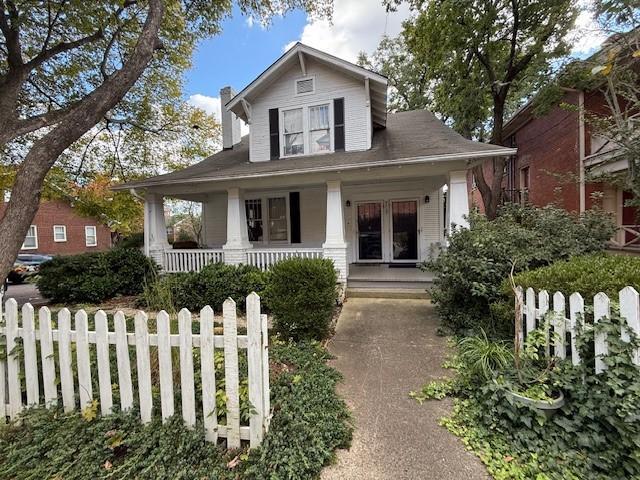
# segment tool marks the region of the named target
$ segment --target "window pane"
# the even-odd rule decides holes
[[[288,239],[287,219],[286,212],[286,200],[283,196],[278,198],[269,198],[269,237],[271,241],[287,241]]]
[[[320,106],[309,107],[309,122],[311,130],[322,129],[329,129],[329,105],[322,105]]]
[[[302,109],[297,109],[293,110],[283,111],[283,123],[284,133],[297,133],[302,132],[303,128],[302,113]]]
[[[63,226],[55,226],[54,229],[54,240],[59,241],[64,241],[66,236],[65,227]]]
[[[312,153],[321,152],[330,150],[330,139],[329,130],[315,130],[310,133],[310,147]]]
[[[287,134],[283,137],[285,138],[284,153],[286,155],[296,155],[304,153],[304,148],[303,133],[297,133],[295,134]]]
[[[29,228],[23,244],[23,248],[37,248],[36,227],[34,226],[30,226]]]
[[[263,222],[261,204],[260,198],[255,200],[246,200],[245,204],[246,206],[246,212],[248,232],[249,241],[263,241]]]
[[[97,244],[96,231],[96,227],[94,226],[89,226],[85,227],[85,233],[86,245],[89,246],[96,246]]]

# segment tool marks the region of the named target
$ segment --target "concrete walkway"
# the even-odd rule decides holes
[[[438,425],[438,419],[445,415],[451,407],[450,401],[430,401],[420,405],[408,397],[409,391],[418,389],[426,380],[440,378],[447,373],[440,367],[446,355],[446,339],[436,336],[438,321],[429,300],[400,300],[352,298],[344,306],[338,323],[336,335],[329,343],[329,349],[337,358],[332,362],[345,376],[339,390],[353,411],[356,424],[353,442],[349,451],[339,451],[337,464],[326,468],[322,476],[323,480],[377,479],[486,479],[488,475],[478,459],[466,450],[457,438]]]

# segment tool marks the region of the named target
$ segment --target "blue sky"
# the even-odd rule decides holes
[[[291,12],[284,17],[275,18],[268,29],[264,29],[256,22],[252,22],[235,9],[233,17],[225,20],[220,35],[201,42],[193,59],[193,66],[185,75],[185,98],[195,105],[219,118],[220,112],[219,89],[229,84],[238,91],[244,87],[283,53],[288,46],[299,41],[350,61],[355,61],[360,51],[372,53],[385,33],[395,37],[401,30],[403,21],[411,15],[406,3],[401,4],[395,12],[387,13],[380,0],[334,0],[333,23],[323,20],[310,21],[304,12],[298,11]],[[573,33],[575,47],[573,55],[584,56],[594,51],[604,39],[604,34],[598,31],[587,8],[594,0],[577,0],[583,9]]]

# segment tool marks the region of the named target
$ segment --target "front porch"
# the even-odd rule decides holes
[[[225,191],[204,189],[199,185],[190,186],[187,191],[168,187],[166,193],[148,189],[145,198],[145,252],[168,273],[199,271],[209,263],[246,264],[266,270],[279,261],[295,257],[331,259],[334,263],[340,283],[357,286],[370,281],[381,287],[387,287],[393,284],[405,284],[410,288],[419,288],[432,280],[415,266],[432,257],[445,243],[446,233],[455,225],[465,225],[468,206],[465,171],[455,171],[433,176],[365,180],[363,174],[353,180],[325,179],[324,184],[312,183],[295,186],[271,183],[258,188],[257,184],[228,187]],[[165,196],[202,203],[202,232],[201,249],[173,249],[167,240],[164,207]]]

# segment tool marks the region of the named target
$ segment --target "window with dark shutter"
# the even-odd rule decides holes
[[[301,243],[301,234],[300,211],[300,192],[290,192],[289,195],[290,222],[291,228],[291,244]]]
[[[334,151],[345,151],[345,141],[344,110],[344,98],[334,99]]]
[[[278,159],[280,156],[279,129],[279,113],[277,108],[269,109],[269,120],[270,142],[270,159]]]

